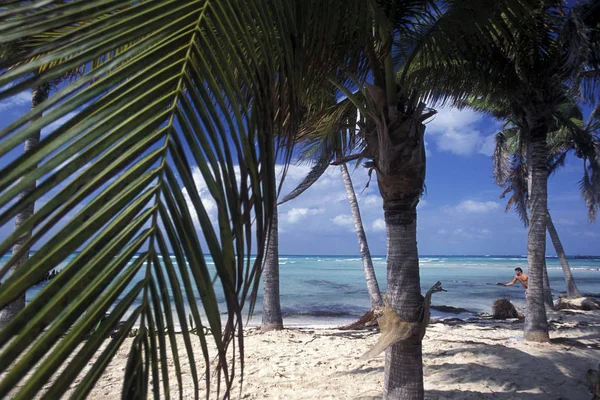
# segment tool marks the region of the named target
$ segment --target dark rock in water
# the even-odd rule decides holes
[[[493,318],[498,319],[504,319],[517,318],[520,316],[514,306],[508,299],[501,298],[495,300],[492,307],[493,313]]]
[[[441,323],[453,326],[466,323],[466,321],[459,318],[446,318],[444,319],[439,321],[438,323]]]
[[[58,275],[58,273],[56,269],[52,269],[54,270],[48,271],[45,274],[35,285],[38,285],[43,283],[48,282]]]
[[[583,292],[582,297],[590,297],[598,299],[600,299],[600,293],[584,293]]]
[[[592,297],[580,297],[576,298],[560,297],[558,301],[557,308],[562,310],[567,309],[588,311],[600,309],[600,302]]]
[[[441,312],[459,314],[466,313],[473,314],[475,313],[471,311],[463,308],[455,307],[443,305],[431,305],[430,308]]]

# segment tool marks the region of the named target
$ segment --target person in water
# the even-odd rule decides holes
[[[528,287],[528,274],[524,273],[522,269],[518,267],[516,268],[515,269],[515,275],[512,281],[508,283],[502,284],[500,285],[503,286],[511,286],[515,284],[518,280],[526,290]]]

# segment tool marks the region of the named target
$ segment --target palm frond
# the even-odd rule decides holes
[[[333,153],[324,153],[318,161],[314,165],[309,172],[301,182],[290,192],[281,199],[277,204],[280,205],[285,203],[296,198],[309,188],[320,178],[330,165],[330,163],[333,158]]]
[[[290,159],[293,137],[301,118],[298,107],[305,92],[322,86],[324,77],[346,70],[362,75],[362,45],[358,40],[370,26],[363,3],[313,2],[305,7],[294,1],[253,0],[246,2],[197,0],[185,2],[162,0],[124,3],[118,1],[90,0],[82,1],[46,1],[40,10],[23,1],[0,11],[0,44],[33,43],[31,50],[8,53],[2,60],[0,79],[0,100],[78,69],[80,75],[56,94],[0,131],[0,156],[5,156],[32,134],[72,112],[76,115],[42,139],[38,147],[5,165],[0,172],[0,225],[8,224],[25,203],[42,202],[41,207],[13,234],[0,243],[2,254],[28,231],[34,231],[21,252],[36,245],[39,249],[22,267],[8,273],[20,254],[15,254],[0,270],[5,279],[0,288],[0,307],[4,307],[63,262],[67,265],[0,333],[0,397],[31,398],[42,390],[60,366],[61,373],[48,388],[48,397],[58,398],[67,390],[123,318],[125,326],[98,356],[92,367],[82,375],[74,396],[85,397],[126,339],[128,327],[138,326],[136,337],[128,343],[130,356],[124,377],[123,395],[145,398],[152,373],[154,398],[160,396],[159,369],[163,394],[168,396],[169,380],[166,352],[170,350],[181,391],[182,354],[188,358],[196,399],[201,390],[214,386],[228,398],[238,369],[231,363],[237,351],[243,356],[242,309],[250,292],[257,288],[265,236],[276,195],[274,167],[277,158]],[[217,373],[213,374],[207,334],[216,345]],[[37,180],[41,183],[20,202],[14,201],[28,184]],[[203,370],[197,370],[193,347],[202,349]],[[185,349],[178,349],[174,334],[181,330]],[[110,310],[110,316],[98,325],[98,318]],[[209,265],[204,254],[209,254],[215,267]],[[189,334],[193,323],[197,337]],[[213,273],[217,286],[210,284]],[[255,247],[256,259],[249,257]],[[226,310],[223,322],[220,309]]]
[[[497,185],[503,186],[506,182],[511,170],[510,159],[510,155],[507,143],[507,136],[502,132],[498,132],[495,137],[495,146],[493,156],[493,174]]]
[[[512,172],[508,180],[507,187],[509,187],[513,194],[510,201],[507,205],[507,211],[511,205],[525,226],[528,226],[529,222],[528,215],[528,183],[527,178],[528,176],[526,163],[522,157],[517,155],[513,157],[513,165]]]

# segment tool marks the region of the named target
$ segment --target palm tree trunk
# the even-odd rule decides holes
[[[272,218],[268,231],[263,268],[262,277],[264,284],[263,307],[263,313],[261,327],[262,331],[278,330],[283,329],[283,325],[280,301],[279,274],[278,233],[278,213],[276,204],[273,211]]]
[[[544,289],[543,280],[546,246],[547,195],[547,181],[548,177],[547,166],[547,148],[544,128],[532,130],[531,140],[528,151],[528,162],[529,190],[530,196],[529,200],[530,218],[528,237],[528,249],[529,279],[527,293],[527,316],[525,321],[524,334],[525,340],[543,342],[549,341],[547,318],[544,302]]]
[[[380,309],[383,305],[379,287],[375,273],[367,240],[363,225],[357,200],[351,179],[346,164],[341,164],[340,167],[348,199],[350,206],[356,232],[366,280],[369,295],[371,304],[371,310]]]
[[[566,284],[568,297],[581,297],[581,294],[573,278],[565,252],[554,225],[551,217],[549,213],[547,215],[547,229],[554,246],[557,255],[560,261],[564,276]]]
[[[546,260],[544,260],[544,271],[543,280],[544,298],[544,302],[546,307],[552,310],[554,310],[555,309],[553,299],[551,288],[549,282],[548,274],[547,269]]]
[[[26,301],[26,295],[24,293],[15,300],[0,311],[0,329],[7,325],[16,314],[25,307]],[[43,84],[32,90],[32,109],[36,107],[48,97],[49,88],[47,84]],[[15,222],[15,230],[22,226],[25,221],[34,213],[35,203],[28,203],[22,211],[17,214]],[[40,140],[40,130],[25,140],[24,148],[24,152],[27,153],[36,147]],[[15,242],[12,248],[13,255],[18,253],[22,248],[26,242],[31,236],[31,232],[28,232]],[[11,270],[11,273],[25,263],[29,257],[29,251],[26,251],[15,263]],[[21,200],[29,193],[37,187],[35,183],[26,188],[20,195]]]
[[[420,280],[416,234],[417,219],[416,208],[386,203],[384,207],[387,237],[387,265],[388,269],[387,278],[388,283],[387,296],[391,308],[403,319],[409,321],[418,321],[423,300],[420,289]],[[392,346],[386,351],[384,385],[384,399],[420,399],[424,398],[422,358],[422,343],[419,337],[413,336]]]
[[[421,294],[418,252],[416,235],[417,227],[417,215],[416,208],[423,190],[426,170],[424,139],[425,125],[421,122],[426,117],[424,113],[425,105],[421,104],[412,115],[401,114],[396,121],[388,123],[389,133],[384,129],[378,133],[379,137],[368,136],[369,147],[378,149],[376,160],[378,186],[383,199],[384,216],[387,236],[387,301],[394,312],[405,321],[419,322],[424,300]],[[386,350],[384,378],[384,400],[419,400],[424,399],[422,352],[422,340],[419,334],[414,335],[393,345]],[[379,140],[380,144],[377,148],[371,144],[375,140]]]

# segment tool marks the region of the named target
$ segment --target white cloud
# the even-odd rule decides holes
[[[473,239],[485,239],[491,237],[491,231],[486,228],[474,228],[460,228],[456,229],[452,232],[452,236],[455,238],[472,240]]]
[[[213,225],[218,223],[218,214],[217,205],[210,193],[205,181],[199,168],[197,166],[193,168],[192,173],[193,179],[196,185],[202,203]],[[191,215],[195,223],[199,225],[198,217],[188,191],[186,187],[182,188],[182,192]],[[239,174],[236,170],[236,178],[239,178]]]
[[[496,134],[492,134],[486,137],[485,137],[481,146],[478,151],[481,154],[488,156],[492,156],[494,152],[495,146],[495,140]]]
[[[295,223],[307,216],[311,216],[320,214],[324,212],[324,210],[320,208],[293,208],[287,212],[287,221],[290,223]]]
[[[381,208],[382,206],[382,199],[380,196],[376,195],[368,195],[363,197],[359,197],[359,201],[361,209],[364,208],[378,207]]]
[[[565,218],[561,218],[553,221],[555,225],[568,226],[574,226],[578,224],[573,220]]]
[[[417,207],[417,209],[421,209],[425,207],[429,204],[426,200],[421,199],[418,204]]]
[[[460,110],[452,108],[441,108],[433,118],[427,125],[426,133],[435,140],[438,150],[452,153],[463,156],[467,156],[477,153],[489,156],[492,156],[494,145],[494,136],[493,131],[486,135],[475,127],[484,119],[483,114],[468,109]],[[491,128],[495,131],[498,128],[494,122],[485,128]]]
[[[28,91],[24,91],[2,101],[0,101],[0,111],[4,111],[12,108],[31,104],[31,93]]]
[[[347,214],[341,214],[336,216],[332,219],[333,223],[339,226],[345,227],[348,228],[353,228],[354,226],[354,222],[352,216]]]
[[[372,223],[372,229],[377,232],[382,232],[386,230],[385,222],[383,219],[379,218]]]
[[[468,109],[459,110],[455,108],[439,108],[434,116],[427,124],[427,132],[439,133],[449,129],[459,129],[469,125],[471,125],[483,119],[483,114],[475,112],[475,111]]]
[[[595,232],[588,231],[583,233],[583,235],[587,237],[594,238],[600,237],[600,234],[599,234]]]
[[[475,130],[471,131],[462,131],[460,132],[453,129],[449,129],[438,136],[437,141],[437,146],[439,150],[453,153],[459,155],[466,156],[475,153],[481,146],[483,141],[481,133]]]
[[[448,207],[445,209],[449,212],[468,213],[485,213],[496,210],[500,208],[500,204],[496,202],[490,201],[481,202],[481,201],[470,200],[466,200],[453,207]]]

